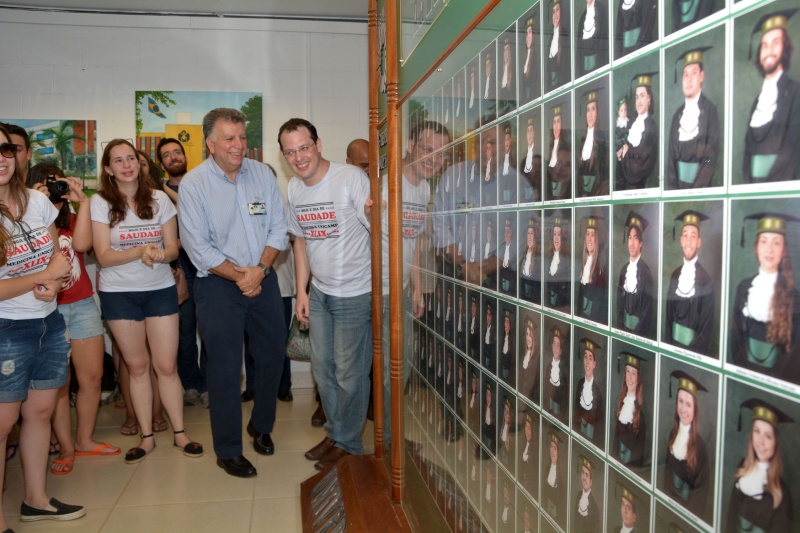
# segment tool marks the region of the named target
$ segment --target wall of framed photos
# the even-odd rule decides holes
[[[407,176],[431,176],[425,233],[405,248],[421,287],[417,305],[409,306],[406,355],[411,367],[405,413],[410,456],[452,531],[748,531],[800,531],[800,455],[790,452],[800,446],[800,199],[800,85],[792,79],[800,67],[788,41],[800,41],[800,17],[791,1],[653,0],[575,1],[502,2],[406,100]],[[438,2],[403,1],[404,19],[437,9]],[[404,202],[411,206],[417,180],[404,180]]]

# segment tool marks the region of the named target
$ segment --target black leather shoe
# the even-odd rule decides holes
[[[266,433],[262,433],[256,435],[253,442],[253,446],[256,452],[262,455],[270,455],[274,454],[275,448],[272,440],[270,434]]]
[[[231,459],[225,460],[218,458],[217,461],[217,465],[224,469],[228,474],[237,477],[246,478],[253,477],[257,475],[256,469],[248,459],[241,455]]]
[[[252,401],[254,398],[254,392],[251,390],[246,390],[241,393],[241,401],[244,403]]]
[[[284,402],[289,402],[293,401],[293,395],[291,391],[292,390],[288,390],[284,392],[279,392],[277,395],[277,399]]]

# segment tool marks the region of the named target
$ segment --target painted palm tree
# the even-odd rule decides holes
[[[54,128],[48,128],[41,131],[42,137],[52,136],[52,146],[58,154],[61,162],[61,167],[63,171],[67,171],[67,164],[68,160],[73,154],[72,146],[75,140],[86,142],[85,138],[79,135],[74,134],[72,126],[72,121],[60,121],[59,125]]]

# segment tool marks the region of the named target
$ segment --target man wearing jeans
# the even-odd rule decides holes
[[[329,469],[343,456],[362,453],[361,432],[365,421],[370,387],[368,375],[371,364],[371,269],[369,224],[364,208],[369,196],[369,180],[364,172],[353,166],[328,161],[321,157],[322,144],[313,125],[304,119],[293,118],[281,126],[278,137],[280,148],[295,176],[288,185],[289,231],[296,236],[294,244],[297,292],[296,316],[299,320],[310,323],[311,368],[327,418],[325,425],[327,436],[305,454],[307,459],[316,461],[315,468],[322,471]],[[313,273],[310,294],[306,288]]]

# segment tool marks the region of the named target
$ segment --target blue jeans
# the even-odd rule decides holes
[[[179,308],[179,344],[177,364],[180,380],[185,390],[195,389],[200,393],[207,392],[206,371],[207,353],[205,344],[201,339],[201,347],[198,360],[196,304],[194,294],[194,287],[196,276],[196,271],[193,266],[188,267],[184,266],[183,256],[181,259],[181,264],[186,278],[189,297]]]
[[[383,295],[383,321],[382,326],[383,362],[384,372],[383,376],[384,388],[384,439],[385,445],[389,445],[392,439],[391,416],[391,388],[390,327],[391,323],[389,315],[390,303],[389,295]],[[410,318],[412,312],[411,299],[408,291],[404,291],[403,324],[403,337],[405,341],[403,345],[403,353],[404,377],[402,390],[404,391],[410,375],[410,362],[407,356],[411,354],[411,334],[412,322]],[[401,413],[405,411],[401,409]]]
[[[261,282],[262,292],[254,298],[245,298],[235,283],[213,275],[196,278],[194,294],[197,304],[197,317],[208,351],[207,374],[211,425],[214,449],[218,458],[226,460],[242,455],[242,408],[240,391],[242,358],[244,335],[248,335],[254,358],[254,402],[251,417],[255,430],[259,433],[271,433],[275,422],[277,389],[283,362],[286,339],[280,295],[276,277],[270,275]]]
[[[310,314],[311,370],[318,387],[321,400],[327,419],[325,427],[329,437],[336,441],[336,446],[352,454],[362,454],[363,445],[361,435],[366,418],[370,386],[368,377],[372,358],[371,293],[350,297],[336,297],[325,294],[312,285],[309,297]]]

